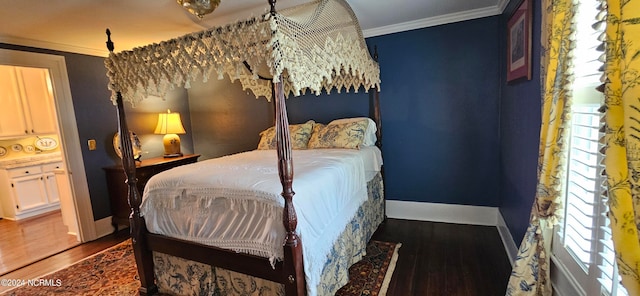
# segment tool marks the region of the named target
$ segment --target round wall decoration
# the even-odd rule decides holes
[[[142,147],[140,141],[135,133],[131,131],[129,131],[132,145],[133,155],[135,160],[139,160],[141,158],[142,154]],[[120,139],[119,132],[118,132],[114,135],[113,140],[113,146],[116,153],[121,159],[122,157],[122,153],[120,143]]]
[[[32,145],[27,145],[24,147],[24,151],[28,153],[32,153],[35,152],[35,147]]]
[[[37,149],[45,151],[52,150],[58,147],[58,143],[56,139],[48,137],[38,137],[36,141],[35,140],[34,145]]]
[[[15,144],[11,145],[11,147],[12,151],[17,152],[19,152],[23,150],[23,146],[20,144]]]

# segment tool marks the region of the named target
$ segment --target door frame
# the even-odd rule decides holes
[[[78,225],[79,237],[81,242],[91,241],[97,238],[96,230],[86,175],[73,104],[66,65],[65,57],[63,56],[5,49],[0,49],[0,64],[25,67],[44,68],[49,70],[53,87],[55,106],[57,121],[63,153],[63,161],[70,182],[75,214]]]

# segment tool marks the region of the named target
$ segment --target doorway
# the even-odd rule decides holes
[[[62,222],[62,215],[60,210],[54,210],[37,216],[16,221],[5,219],[0,219],[0,276],[35,262],[71,248],[80,244],[75,235],[69,234],[68,227]]]
[[[82,242],[94,240],[96,236],[95,224],[91,205],[79,138],[65,61],[63,56],[27,52],[4,49],[0,49],[0,65],[46,69],[48,72],[55,104],[53,110],[56,114],[62,160],[62,167],[55,173],[55,179],[59,184],[60,195],[68,197],[68,202],[59,201],[62,209],[77,225],[77,241]]]

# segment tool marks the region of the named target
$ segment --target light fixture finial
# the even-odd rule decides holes
[[[220,0],[177,0],[177,3],[194,15],[201,19],[205,15],[210,13],[214,11],[220,3]]]

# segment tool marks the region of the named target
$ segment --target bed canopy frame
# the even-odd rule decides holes
[[[154,279],[152,251],[159,252],[232,270],[283,284],[286,295],[306,295],[306,288],[302,257],[302,242],[296,233],[297,217],[293,202],[293,179],[294,169],[285,99],[288,95],[298,96],[310,91],[319,94],[323,89],[329,94],[334,88],[338,92],[344,89],[357,91],[361,87],[370,92],[370,115],[377,124],[377,146],[381,147],[381,127],[379,101],[380,74],[378,63],[370,56],[355,15],[345,0],[319,0],[280,11],[275,11],[276,0],[268,0],[270,11],[262,16],[190,34],[167,41],[116,53],[107,28],[107,47],[110,53],[105,62],[113,102],[117,106],[118,128],[123,153],[122,162],[128,186],[128,198],[131,209],[130,229],[141,286],[140,295],[152,295],[158,292]],[[124,108],[125,100],[134,105],[148,95],[161,96],[174,87],[190,88],[190,82],[200,77],[206,82],[211,74],[217,74],[219,80],[226,74],[233,81],[238,80],[257,97],[274,98],[278,164],[278,169],[284,201],[283,224],[286,231],[283,260],[275,263],[275,269],[266,258],[149,233],[140,212],[141,194],[136,188],[136,169]]]

